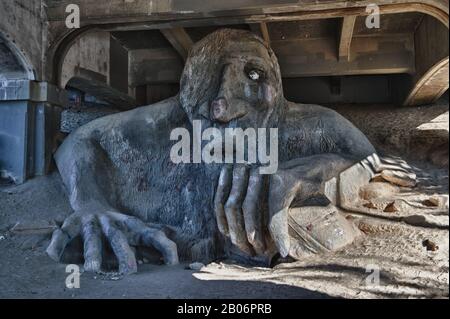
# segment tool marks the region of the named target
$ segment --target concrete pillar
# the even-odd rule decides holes
[[[60,127],[61,106],[66,103],[67,99],[65,92],[46,82],[38,82],[27,80],[2,80],[0,84],[0,177],[8,178],[19,184],[34,176],[47,174],[50,169],[53,151],[56,146],[56,135]]]

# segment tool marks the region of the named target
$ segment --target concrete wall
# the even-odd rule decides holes
[[[47,25],[45,21],[42,0],[0,0],[0,32],[5,40],[17,49],[33,70],[35,79],[42,81],[43,77],[44,64],[43,57],[45,57],[46,49],[45,45],[47,37]]]
[[[44,82],[45,78],[46,59],[48,47],[48,27],[43,0],[0,0],[0,177],[6,177],[18,183],[24,182],[27,178],[48,173],[51,165],[52,153],[54,146],[54,138],[59,127],[60,101],[60,91]]]
[[[87,70],[96,73],[102,77],[106,84],[110,84],[110,34],[107,32],[94,32],[92,33],[87,33],[76,41],[69,50],[64,60],[61,77],[61,81],[60,85],[64,88],[70,79],[75,76],[83,76],[83,74],[79,74],[81,69],[83,71]]]
[[[34,77],[34,73],[27,69],[26,63],[20,57],[18,54],[16,54],[17,49],[13,47],[11,42],[3,38],[0,33],[0,81],[8,79],[26,79]]]

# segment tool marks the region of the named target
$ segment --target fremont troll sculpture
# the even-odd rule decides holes
[[[299,258],[305,253],[314,253],[337,249],[353,241],[359,231],[337,213],[337,206],[349,209],[359,186],[365,183],[380,166],[402,169],[399,165],[383,162],[375,154],[375,149],[364,135],[347,120],[332,110],[320,106],[290,103],[284,98],[280,71],[276,56],[263,40],[247,31],[223,29],[210,34],[192,48],[182,75],[179,95],[155,104],[100,118],[81,127],[68,136],[55,155],[56,162],[69,196],[73,212],[53,234],[47,253],[58,262],[68,243],[80,235],[83,242],[84,268],[88,271],[99,271],[102,267],[105,244],[112,249],[122,274],[137,272],[135,248],[150,247],[161,254],[166,264],[177,264],[180,259],[184,261],[207,261],[231,255],[267,260],[277,255]],[[222,132],[227,128],[278,128],[277,153],[280,165],[274,174],[260,174],[261,163],[174,163],[170,156],[174,143],[170,133],[179,127],[192,133],[195,120],[203,129],[214,128]],[[340,173],[355,167],[346,177],[339,178]]]

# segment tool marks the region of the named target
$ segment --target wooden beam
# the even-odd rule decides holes
[[[108,5],[105,13],[105,6],[101,7],[97,1],[67,0],[57,1],[48,1],[46,10],[50,33],[49,39],[53,39],[48,45],[46,60],[54,63],[47,63],[45,72],[47,78],[57,84],[60,79],[63,60],[68,49],[76,38],[87,32],[95,30],[116,31],[151,30],[178,27],[222,26],[240,24],[254,24],[262,22],[278,22],[338,18],[357,15],[363,16],[367,15],[366,9],[367,1],[343,1],[339,0],[331,1],[297,0],[297,4],[284,7],[275,6],[236,10],[219,10],[214,13],[186,12],[169,12],[165,10],[159,10],[159,6],[149,5],[149,0],[141,0],[130,2],[127,6],[125,15],[123,0],[114,0],[118,5]],[[443,24],[448,30],[449,24],[449,9],[448,0],[405,0],[401,3],[392,4],[392,0],[377,0],[373,2],[380,6],[380,15],[411,12],[418,12],[431,15]],[[64,22],[67,16],[65,9],[68,3],[82,3],[84,13],[81,18],[81,29],[71,30],[66,28]],[[152,12],[148,12],[142,8],[152,9]],[[141,7],[138,3],[144,3]],[[336,52],[336,43],[334,51]]]
[[[333,0],[329,1],[303,0],[292,1],[290,5],[283,4],[276,0],[274,5],[263,4],[260,0],[254,0],[253,5],[245,4],[240,1],[215,1],[209,2],[203,1],[194,6],[190,1],[180,0],[176,2],[185,3],[189,8],[188,12],[182,10],[165,0],[152,1],[150,6],[148,0],[134,0],[124,5],[124,0],[110,0],[107,8],[97,1],[69,0],[49,0],[46,9],[48,20],[52,22],[65,21],[67,15],[64,11],[68,4],[78,4],[83,7],[82,25],[93,24],[100,24],[135,23],[142,22],[144,26],[150,26],[149,22],[168,20],[167,24],[186,19],[204,19],[216,21],[232,16],[247,19],[247,22],[242,21],[238,23],[255,23],[263,20],[249,22],[250,19],[261,17],[276,16],[283,20],[283,16],[292,14],[297,19],[319,19],[341,17],[348,15],[366,15],[366,6],[369,1],[351,1]],[[420,12],[432,15],[448,27],[449,16],[449,9],[448,0],[404,0],[399,3],[395,3],[391,0],[375,0],[370,1],[380,6],[380,14],[386,14],[404,12]],[[164,1],[168,4],[163,5]]]
[[[438,99],[446,90],[449,86],[448,72],[449,50],[449,44],[448,29],[443,25],[433,18],[429,16],[425,16],[416,30],[415,35],[415,57],[416,55],[415,67],[416,71],[413,77],[412,83],[403,105],[415,105],[432,103]]]
[[[377,74],[395,74],[404,73],[413,74],[415,70],[414,47],[414,40],[412,35],[405,34],[401,35],[380,36],[376,37],[370,36],[362,36],[354,37],[352,41],[352,57],[351,61],[344,59],[339,60],[336,56],[336,39],[331,37],[327,38],[315,38],[275,41],[273,39],[271,45],[278,58],[283,77],[294,78],[292,77],[326,76]]]
[[[183,64],[177,53],[171,48],[161,48],[159,49],[147,49],[129,50],[129,67],[128,72],[129,86],[132,87],[143,85],[159,83],[178,83],[183,69]]]
[[[276,41],[272,40],[271,44],[278,58],[283,78],[289,78],[315,76],[329,76],[350,75],[414,73],[414,43],[412,35],[393,35],[376,37],[370,36],[362,36],[354,37],[352,43],[352,60],[339,60],[336,56],[336,39],[331,37],[327,38],[314,38]],[[146,84],[165,83],[178,83],[183,69],[183,64],[176,52],[170,48],[152,49],[131,50],[129,54],[129,85],[133,87]]]
[[[449,57],[446,57],[431,68],[414,86],[408,95],[404,103],[405,106],[420,105],[432,103],[438,99],[448,90],[449,86]]]
[[[262,38],[269,46],[270,44],[270,35],[268,30],[267,23],[263,22],[258,23],[250,24],[249,24],[251,31]]]
[[[261,22],[260,25],[262,35],[265,42],[269,45],[270,45],[270,35],[268,29],[267,23],[263,22]]]
[[[189,51],[193,45],[193,41],[187,33],[184,28],[179,27],[171,29],[162,29],[160,30],[162,33],[182,58],[185,62],[186,61]]]
[[[339,59],[350,61],[351,42],[353,37],[354,28],[357,16],[348,16],[343,18],[340,36],[339,45]]]

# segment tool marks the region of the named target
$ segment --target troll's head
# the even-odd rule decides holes
[[[209,35],[197,43],[191,50],[181,80],[181,86],[179,98],[182,106],[191,120],[201,120],[210,126],[223,127],[231,126],[245,128],[251,127],[256,128],[270,127],[275,126],[285,103],[282,88],[280,68],[274,52],[265,44],[263,40],[252,33],[247,31],[227,29],[222,29]]]

